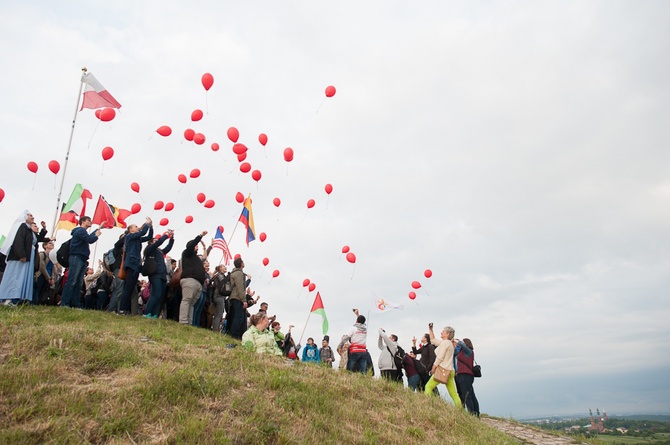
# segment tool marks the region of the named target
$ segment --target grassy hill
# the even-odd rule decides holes
[[[508,444],[516,442],[442,400],[410,392],[397,385],[359,375],[247,352],[240,347],[230,349],[225,346],[234,342],[229,337],[167,321],[118,316],[102,312],[43,307],[4,307],[0,308],[0,444],[82,444],[86,443],[221,444],[322,444],[393,444],[430,443],[453,444]]]

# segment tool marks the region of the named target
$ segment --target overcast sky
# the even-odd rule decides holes
[[[175,257],[198,232],[223,225],[233,253],[242,253],[254,288],[286,328],[291,323],[302,333],[315,294],[301,287],[305,277],[315,282],[322,296],[334,344],[353,322],[353,306],[366,313],[373,294],[405,306],[403,310],[370,315],[368,344],[376,363],[378,327],[397,334],[406,349],[427,330],[427,323],[455,326],[457,338],[471,337],[485,376],[474,383],[483,413],[502,416],[584,413],[599,406],[611,414],[631,412],[670,412],[669,236],[670,208],[669,150],[670,4],[662,1],[310,2],[119,1],[25,2],[0,1],[0,111],[2,167],[0,186],[7,194],[0,206],[0,234],[6,234],[17,215],[26,207],[52,227],[60,181],[46,167],[51,159],[63,164],[84,65],[123,106],[113,121],[101,124],[90,109],[79,112],[62,197],[66,201],[75,183],[81,183],[95,195],[88,214],[101,193],[111,204],[127,208],[139,202],[144,209],[129,222],[167,217],[176,233]],[[267,240],[246,246],[241,225],[230,239],[241,209],[235,193],[251,194],[257,233],[266,232]],[[263,175],[258,184],[240,170],[225,131],[233,125],[249,149],[248,162]],[[100,258],[122,231],[105,230],[95,254]],[[207,142],[198,146],[182,138],[186,127],[205,134]],[[310,318],[304,337],[322,338],[320,318]],[[151,211],[156,200],[175,202],[170,213]],[[176,178],[196,168],[203,173],[183,186]],[[217,204],[206,210],[194,198],[201,191]],[[357,255],[355,266],[339,253],[345,244]],[[207,94],[199,79],[208,71],[215,80]],[[407,297],[414,279],[423,283],[414,302]],[[102,166],[101,149],[112,146],[116,155]],[[287,164],[281,154],[286,147],[294,148],[295,159]],[[154,130],[168,124],[174,133],[165,139]],[[194,109],[206,112],[200,123],[189,120]],[[29,160],[39,163],[37,176],[26,170]],[[338,92],[326,99],[324,89],[333,84]],[[142,186],[139,196],[129,188],[133,180]],[[257,141],[260,132],[268,135],[266,148]],[[323,189],[328,182],[334,189],[329,197]]]

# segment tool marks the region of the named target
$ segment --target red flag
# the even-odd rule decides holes
[[[86,85],[81,110],[85,108],[95,109],[108,107],[117,109],[121,107],[121,105],[89,71],[82,76],[82,82]]]
[[[116,221],[114,217],[114,214],[109,205],[101,194],[97,203],[93,218],[92,219],[92,224],[96,224],[101,225],[104,221],[106,228],[111,228],[116,225]]]

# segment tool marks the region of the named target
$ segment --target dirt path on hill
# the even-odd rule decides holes
[[[520,440],[525,444],[544,445],[572,445],[580,443],[569,437],[552,435],[537,428],[533,428],[525,425],[513,422],[485,417],[481,417],[481,421],[503,432]]]

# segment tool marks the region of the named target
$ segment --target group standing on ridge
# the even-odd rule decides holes
[[[206,247],[203,241],[208,232],[203,231],[187,243],[178,260],[168,257],[174,246],[174,233],[171,229],[154,238],[153,221],[149,217],[142,226],[130,225],[98,263],[95,271],[89,264],[90,248],[100,237],[104,224],[90,233],[91,218],[83,215],[71,233],[71,238],[58,249],[54,258],[55,239],[48,238],[45,222],[38,227],[32,214],[26,210],[17,218],[0,250],[0,301],[9,306],[26,304],[49,305],[81,309],[104,310],[122,315],[142,315],[146,318],[162,318],[227,334],[236,339],[249,351],[333,367],[335,359],[329,336],[325,334],[320,348],[311,336],[305,345],[296,344],[289,325],[287,334],[281,333],[281,323],[268,314],[268,303],[262,302],[258,312],[252,315],[249,311],[260,299],[250,287],[252,276],[244,272],[244,260],[238,256],[233,261],[234,268],[229,274],[225,265],[219,265],[212,272],[207,258],[213,246]],[[381,377],[402,384],[405,376],[409,390],[437,395],[438,384],[444,384],[455,405],[479,416],[479,404],[473,388],[474,378],[481,375],[474,359],[474,348],[471,339],[455,340],[455,329],[446,325],[436,337],[432,322],[419,343],[413,337],[411,347],[406,354],[396,335],[379,328],[377,345],[380,352],[378,362]],[[341,339],[335,350],[339,356],[339,368],[364,374],[374,373],[372,358],[368,349],[366,318],[354,308],[355,323]]]

